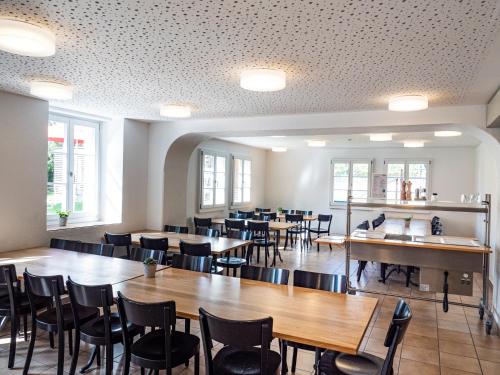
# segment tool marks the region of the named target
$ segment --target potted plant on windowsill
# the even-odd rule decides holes
[[[154,278],[157,266],[157,261],[154,259],[150,257],[148,257],[143,261],[144,267],[144,276],[147,278]]]
[[[63,227],[67,225],[67,221],[69,216],[71,212],[69,211],[63,211],[59,210],[56,212],[59,217],[59,226]]]

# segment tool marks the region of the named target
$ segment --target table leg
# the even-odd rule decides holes
[[[288,372],[287,363],[287,346],[285,341],[284,340],[280,340],[281,356],[281,374],[284,375]]]

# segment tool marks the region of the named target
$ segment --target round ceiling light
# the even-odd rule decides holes
[[[388,109],[391,111],[398,111],[402,112],[423,110],[428,108],[428,100],[426,96],[420,95],[406,95],[404,96],[400,96],[392,98],[389,101]]]
[[[434,134],[435,137],[453,137],[460,136],[463,134],[459,131],[435,131]]]
[[[160,106],[160,115],[164,117],[179,118],[187,118],[191,117],[191,109],[189,106],[185,105],[176,105],[169,104],[165,105]]]
[[[370,141],[378,142],[387,141],[392,141],[392,134],[390,133],[382,133],[378,134],[371,134],[369,135],[370,139]]]
[[[73,95],[73,88],[71,85],[50,81],[37,80],[39,81],[30,81],[30,93],[35,96],[45,99],[52,100],[68,100],[72,99]]]
[[[275,152],[286,152],[287,150],[287,148],[285,147],[272,147],[272,151]]]
[[[51,31],[35,25],[22,21],[4,18],[0,20],[0,50],[20,55],[36,57],[47,57],[55,54],[56,47],[55,42],[55,36]]]
[[[308,140],[307,142],[309,147],[325,147],[326,145],[326,141],[322,140]]]
[[[407,148],[419,148],[424,147],[424,142],[422,141],[405,141],[404,143],[404,147]]]
[[[240,76],[240,86],[244,89],[252,91],[265,92],[279,91],[286,87],[286,75],[284,71],[276,69],[254,68],[252,69],[248,69],[243,71]]]

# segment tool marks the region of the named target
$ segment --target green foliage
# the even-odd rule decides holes
[[[65,211],[57,210],[56,212],[59,217],[62,218],[68,218],[70,216],[71,212],[72,211]]]
[[[154,259],[150,257],[147,258],[143,261],[144,265],[156,265],[157,263],[158,262]]]

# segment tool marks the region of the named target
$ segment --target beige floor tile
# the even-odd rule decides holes
[[[401,358],[403,359],[407,359],[415,361],[423,362],[434,365],[439,366],[439,352],[436,350],[422,348],[407,346],[403,346]]]
[[[439,342],[439,351],[442,352],[458,355],[474,358],[477,358],[476,351],[473,345],[464,344],[453,341],[444,340],[440,339]]]
[[[451,321],[442,320],[438,320],[438,328],[442,329],[446,329],[465,333],[470,333],[469,325],[466,323],[459,323]]]
[[[385,330],[381,328],[373,327],[373,328],[370,333],[369,337],[372,338],[384,340],[387,334],[387,330]]]
[[[428,337],[410,333],[405,334],[404,342],[404,346],[408,346],[424,348],[429,349],[438,350],[438,340],[435,338]]]
[[[456,369],[460,370],[474,373],[481,374],[481,371],[478,360],[474,358],[470,358],[456,355],[447,353],[440,352],[440,366],[445,367],[452,369]]]
[[[487,360],[482,360],[480,361],[482,372],[483,370],[483,375],[496,375],[500,374],[500,364],[496,362],[486,361]]]
[[[477,355],[480,360],[487,360],[487,361],[500,363],[500,350],[498,350],[476,346]]]
[[[399,365],[398,374],[401,375],[439,375],[440,371],[439,366],[423,362],[415,361],[403,358],[402,358]]]
[[[451,341],[472,345],[473,343],[472,336],[468,333],[459,332],[446,329],[438,329],[438,335],[439,339]]]
[[[458,369],[454,369],[445,367],[440,367],[441,371],[441,375],[471,375],[474,373],[463,371]]]

